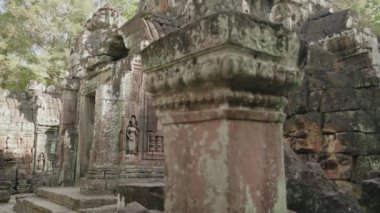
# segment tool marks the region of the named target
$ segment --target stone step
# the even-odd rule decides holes
[[[65,207],[49,201],[46,199],[33,195],[34,196],[30,196],[22,198],[16,198],[17,202],[14,208],[15,212],[20,213],[72,213],[76,212],[72,210]]]
[[[81,213],[115,213],[117,210],[117,205],[108,205],[106,206],[99,207],[95,208],[81,209],[77,210]]]
[[[79,193],[80,189],[79,187],[69,187],[53,188],[44,187],[36,189],[35,194],[39,196],[47,199],[50,201],[73,210],[84,209],[94,208],[111,205],[115,205],[117,202],[117,197],[112,195],[108,195],[92,196],[83,195]]]

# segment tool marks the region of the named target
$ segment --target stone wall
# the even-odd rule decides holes
[[[304,43],[303,55],[299,62],[303,69],[305,75],[303,83],[299,89],[289,95],[289,103],[287,109],[287,118],[284,128],[284,133],[288,143],[305,161],[318,161],[328,177],[336,183],[338,187],[353,191],[358,198],[360,198],[360,190],[358,186],[362,181],[370,177],[370,173],[380,170],[380,127],[378,122],[379,94],[379,62],[380,58],[377,39],[368,29],[362,28],[354,12],[348,10],[334,12],[330,9],[321,8],[313,11],[313,15],[309,16],[299,26],[299,34]]]
[[[55,156],[55,150],[58,137],[57,137],[61,106],[60,94],[52,87],[48,87],[32,82],[27,92],[16,92],[0,89],[0,148],[5,152],[5,172],[6,180],[12,181],[14,189],[21,193],[30,189],[24,185],[26,176],[29,181],[33,181],[32,173],[44,173],[53,171]],[[49,183],[41,183],[39,184],[51,184]]]
[[[65,185],[82,184],[82,193],[104,193],[115,190],[117,185],[129,180],[163,179],[163,138],[160,132],[153,101],[154,97],[146,90],[146,77],[142,70],[140,51],[153,41],[158,39],[167,33],[176,29],[176,25],[164,16],[156,14],[138,14],[127,22],[123,21],[117,11],[106,5],[99,9],[87,22],[71,50],[69,75],[61,84],[63,91],[63,105],[62,118],[60,126],[60,141],[58,149],[59,184]]]

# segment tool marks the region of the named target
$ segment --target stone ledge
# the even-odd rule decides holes
[[[42,213],[40,212],[47,213],[72,213],[76,212],[65,207],[59,205],[53,202],[51,202],[43,198],[35,196],[27,196],[29,197],[21,198],[16,198],[17,202],[14,208],[14,210],[18,213]]]
[[[162,124],[173,124],[188,123],[203,122],[223,119],[230,120],[255,121],[282,123],[285,118],[285,114],[277,111],[273,111],[256,109],[235,109],[215,109],[198,111],[176,112],[168,114],[164,112],[162,113],[161,118]]]
[[[117,203],[117,197],[109,195],[95,196],[89,196],[81,195],[79,192],[80,189],[76,187],[67,187],[63,188],[40,188],[36,190],[35,194],[36,194],[49,200],[60,205],[65,206],[71,209],[82,209],[100,207],[106,205],[112,205]]]

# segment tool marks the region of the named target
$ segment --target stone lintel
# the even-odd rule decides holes
[[[79,90],[80,86],[80,79],[78,78],[72,77],[68,77],[70,78],[65,78],[61,81],[59,86],[60,86],[61,89],[68,90],[72,90],[76,91]]]
[[[82,83],[79,90],[80,95],[87,95],[96,91],[96,90],[99,86],[104,84],[110,80],[112,76],[112,74],[111,70],[108,71],[99,73],[99,74],[92,78],[84,81],[82,79]]]

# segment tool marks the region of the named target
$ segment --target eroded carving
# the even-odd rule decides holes
[[[138,147],[138,143],[139,129],[138,122],[135,115],[132,115],[129,122],[128,121],[128,125],[126,129],[126,140],[127,154],[136,154],[137,152]]]

